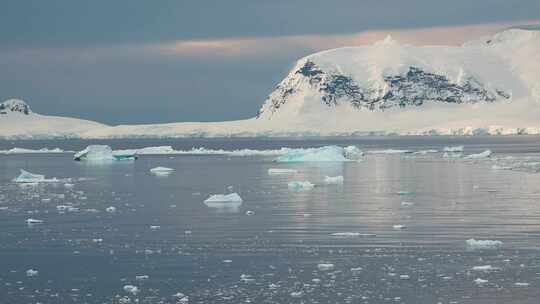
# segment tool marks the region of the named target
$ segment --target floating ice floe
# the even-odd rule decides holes
[[[393,149],[387,149],[383,150],[377,150],[367,151],[367,153],[372,154],[400,154],[411,153],[413,152],[409,150]]]
[[[410,202],[403,201],[405,202],[401,202],[401,206],[404,207],[410,207],[414,205],[416,203]]]
[[[496,249],[501,247],[502,246],[502,242],[497,240],[485,240],[467,239],[466,242],[467,247],[471,249]]]
[[[479,278],[478,278],[474,280],[474,283],[478,285],[482,285],[488,283],[488,280],[483,279]]]
[[[155,175],[158,176],[167,176],[174,172],[174,169],[165,167],[157,166],[159,167],[157,167],[150,169],[150,172]]]
[[[333,177],[329,176],[325,176],[324,182],[327,184],[343,184],[344,180],[343,176],[335,176]]]
[[[290,295],[291,297],[295,298],[299,298],[303,297],[304,293],[303,291],[293,291],[295,292],[291,292]]]
[[[437,153],[438,151],[439,150],[429,149],[427,150],[421,150],[413,152],[412,154],[419,155],[426,155],[432,153]]]
[[[404,225],[398,224],[399,225],[394,225],[392,226],[394,230],[402,230],[408,228]]]
[[[318,148],[298,149],[291,149],[285,154],[280,156],[275,160],[278,162],[340,162],[353,161],[358,157],[358,153],[354,153],[352,148],[348,147],[347,149],[337,146],[326,146]]]
[[[465,158],[468,159],[477,159],[488,158],[492,155],[492,151],[491,150],[487,150],[485,151],[480,153],[467,155]]]
[[[180,292],[175,293],[177,294],[172,295],[172,297],[176,298],[177,303],[182,303],[180,304],[188,303],[189,301],[189,297],[184,294]]]
[[[116,207],[112,206],[108,207],[104,210],[108,213],[115,213],[116,211]]]
[[[152,230],[157,230],[161,229],[161,226],[157,225],[151,225],[149,228]]]
[[[530,283],[521,282],[518,282],[514,283],[514,286],[519,287],[526,287],[530,286]]]
[[[476,266],[472,267],[472,270],[475,271],[481,271],[486,272],[495,271],[499,270],[499,268],[491,266],[492,265],[483,265],[479,266]]]
[[[308,181],[292,181],[288,183],[288,186],[289,190],[294,191],[305,191],[313,189],[315,186],[315,185]]]
[[[44,175],[31,173],[22,169],[20,169],[20,175],[12,180],[14,181],[12,182],[21,183],[35,183],[58,182],[59,180],[55,178],[50,179],[46,179]]]
[[[344,154],[345,158],[352,160],[357,160],[361,158],[364,154],[360,149],[356,146],[351,145],[344,148]]]
[[[377,235],[375,234],[366,233],[352,232],[337,232],[339,233],[334,233],[330,234],[331,236],[344,238],[351,237],[374,237]]]
[[[44,221],[42,220],[30,218],[26,220],[25,219],[25,223],[29,225],[40,224],[44,223]]]
[[[131,294],[134,295],[138,294],[140,290],[139,289],[137,286],[131,285],[125,285],[124,287],[123,285],[123,290],[126,292]]]
[[[443,151],[446,152],[454,152],[452,153],[459,152],[463,152],[464,150],[464,146],[460,145],[462,146],[454,146],[444,147]]]
[[[248,212],[247,210],[245,214],[249,216],[255,215],[255,212],[250,210],[248,210]]]
[[[268,169],[268,174],[271,175],[290,175],[297,174],[298,172],[298,171],[294,169],[276,168],[272,168]]]
[[[149,276],[147,275],[136,275],[135,278],[136,281],[144,281],[149,279]]]
[[[104,162],[118,160],[133,160],[137,159],[137,155],[128,151],[124,152],[114,153],[110,147],[106,145],[91,145],[79,152],[74,155],[74,160],[79,161],[100,162]]]
[[[61,153],[67,153],[70,151],[65,151],[59,148],[49,149],[48,148],[34,149],[18,148],[17,147],[7,150],[0,150],[0,154],[38,154],[42,153],[46,154]]]
[[[328,263],[321,263],[317,265],[318,270],[321,271],[330,271],[334,269],[334,264]]]
[[[38,271],[33,269],[30,269],[26,271],[26,276],[29,277],[33,277],[38,276],[39,272]]]
[[[220,202],[222,203],[233,202],[241,202],[243,201],[241,197],[236,193],[233,193],[229,194],[220,194],[212,195],[203,202],[207,203]]]

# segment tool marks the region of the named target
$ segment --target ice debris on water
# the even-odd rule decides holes
[[[182,303],[180,304],[188,303],[189,301],[189,297],[184,294],[180,292],[175,293],[177,294],[172,295],[172,297],[176,298],[177,303]]]
[[[174,172],[174,169],[166,167],[159,166],[151,169],[150,168],[150,172],[155,175],[158,176],[167,176]]]
[[[465,158],[468,159],[477,159],[488,158],[492,155],[492,151],[491,150],[487,150],[485,151],[480,153],[467,155]]]
[[[20,169],[20,175],[12,180],[14,181],[12,182],[21,183],[35,183],[52,182],[56,182],[59,180],[55,178],[51,179],[46,179],[44,175],[31,173],[22,169]]]
[[[308,181],[292,181],[288,183],[288,186],[289,190],[295,191],[299,191],[310,190],[314,188],[315,186],[315,185]]]
[[[249,216],[254,215],[255,215],[255,212],[250,210],[248,210],[248,212],[247,210],[245,214]]]
[[[502,246],[502,242],[497,240],[485,240],[468,239],[466,242],[467,247],[471,249],[496,249]]]
[[[464,146],[462,145],[458,146],[452,146],[444,147],[443,151],[446,152],[463,152],[464,150]]]
[[[519,287],[526,287],[530,286],[530,283],[521,282],[518,282],[514,283],[514,286]]]
[[[488,280],[483,279],[479,278],[478,278],[474,280],[474,283],[478,285],[482,285],[488,283]]]
[[[136,281],[144,281],[149,279],[149,276],[147,275],[136,275],[135,277]]]
[[[343,176],[325,176],[324,182],[327,184],[343,184],[344,180]]]
[[[343,162],[356,160],[359,156],[361,152],[359,150],[355,151],[352,147],[343,148],[338,146],[325,146],[320,148],[298,149],[293,149],[289,150],[286,154],[280,156],[275,160],[278,162]]]
[[[116,207],[112,206],[108,207],[105,209],[106,212],[111,213],[115,213],[116,211]]]
[[[317,265],[317,269],[320,271],[330,271],[334,269],[334,264],[328,263],[321,263]]]
[[[239,194],[235,193],[230,193],[232,194],[218,194],[212,195],[203,202],[207,203],[211,203],[220,202],[222,203],[227,202],[241,202],[243,201]]]
[[[392,226],[394,230],[402,230],[408,228],[404,225],[398,224],[396,225],[394,225]]]
[[[298,171],[294,169],[278,168],[272,168],[268,169],[268,174],[271,175],[288,175],[297,174],[298,172]]]
[[[490,265],[482,265],[480,266],[476,266],[472,267],[472,270],[475,271],[481,271],[486,272],[499,270],[499,268],[494,267]]]
[[[303,297],[304,293],[303,291],[293,291],[295,292],[291,292],[290,295],[291,297],[295,298],[299,298]]]
[[[26,272],[26,276],[29,277],[33,277],[38,276],[39,272],[36,270],[32,269],[28,269]]]
[[[134,295],[138,294],[140,290],[139,289],[137,286],[131,285],[125,285],[124,287],[123,285],[123,290],[126,292],[131,294]]]
[[[30,225],[37,224],[41,224],[45,222],[42,220],[30,218],[25,221],[27,225],[28,224]]]
[[[416,203],[410,202],[403,201],[405,202],[401,202],[401,206],[404,207],[410,207],[414,205]]]

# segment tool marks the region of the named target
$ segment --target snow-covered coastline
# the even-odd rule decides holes
[[[111,126],[87,120],[41,115],[33,112],[24,101],[13,99],[0,103],[0,139],[37,139],[70,138],[93,139],[138,138],[247,137],[306,137],[329,136],[438,135],[468,136],[481,135],[540,135],[540,30],[510,29],[497,34],[458,46],[423,46],[403,45],[389,38],[368,46],[340,48],[303,57],[270,95],[256,117],[244,120],[206,123],[190,122],[158,124]]]

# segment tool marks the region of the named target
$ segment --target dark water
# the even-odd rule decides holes
[[[161,141],[140,140],[103,142],[119,149],[172,144],[177,150],[198,147],[233,149],[242,148],[265,149],[355,144],[365,151],[387,148],[421,150],[463,144],[468,154],[490,149],[495,153],[491,160],[443,159],[440,153],[424,155],[366,155],[363,162],[275,164],[272,157],[189,156],[142,156],[138,161],[96,165],[73,162],[71,154],[0,155],[0,303],[180,303],[178,292],[189,296],[189,303],[537,303],[540,295],[540,174],[513,170],[492,170],[498,159],[540,159],[540,137],[483,137],[465,138],[404,138],[299,140],[206,140],[200,139]],[[11,182],[21,168],[50,177],[73,178],[72,186],[56,183],[25,187]],[[24,141],[20,142],[0,142],[0,149],[58,147],[68,150],[80,150],[90,143],[81,141]],[[210,194],[228,193],[230,185],[245,200],[239,208],[209,208],[203,202]],[[466,246],[465,241],[470,238],[502,241],[501,248],[480,250]],[[318,186],[309,191],[291,192],[286,185],[290,180],[308,180]],[[268,168],[293,168],[300,172],[294,176],[269,176]],[[166,177],[153,176],[148,170],[157,166],[171,167],[177,171]],[[325,185],[323,179],[327,176],[344,175],[344,185]],[[80,208],[75,212],[58,212],[58,204]],[[122,288],[126,285],[136,285],[140,292],[131,295]],[[26,225],[28,217],[43,220],[44,224]],[[491,265],[492,271],[476,271],[472,267]],[[332,236],[344,232],[358,233],[349,237]],[[319,269],[318,264],[334,264],[332,269]],[[38,270],[38,276],[26,276],[29,269]],[[115,206],[117,212],[107,213],[105,208]],[[406,229],[394,229],[393,225],[405,225]],[[474,283],[477,278],[488,281],[482,284]],[[148,279],[135,279],[146,274]]]

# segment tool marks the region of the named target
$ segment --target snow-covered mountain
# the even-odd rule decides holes
[[[459,46],[417,46],[400,44],[389,37],[372,45],[334,49],[310,55],[299,60],[290,72],[269,96],[256,117],[252,119],[230,122],[108,126],[92,122],[37,115],[18,102],[8,101],[3,104],[9,113],[0,116],[1,136],[33,136],[50,134],[91,138],[130,137],[238,136],[346,135],[357,134],[520,134],[540,134],[540,30],[533,28],[511,29]]]
[[[33,112],[27,103],[18,99],[10,99],[0,103],[0,138],[45,138],[68,137],[80,137],[87,132],[105,127],[105,125],[95,122],[72,118],[61,117],[40,115]]]

